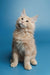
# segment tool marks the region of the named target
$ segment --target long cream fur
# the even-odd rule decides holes
[[[19,61],[24,61],[24,67],[25,69],[29,70],[33,68],[32,67],[31,64],[33,65],[37,65],[37,62],[35,58],[36,57],[36,53],[38,52],[36,50],[35,40],[34,39],[35,22],[36,22],[38,16],[32,17],[32,18],[29,17],[28,16],[27,17],[24,9],[21,15],[18,19],[16,23],[16,30],[14,31],[14,33],[13,33],[13,43],[12,43],[12,59],[11,59],[11,67],[16,67]],[[30,64],[30,63],[32,63]]]

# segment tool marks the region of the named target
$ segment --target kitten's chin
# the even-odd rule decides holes
[[[17,26],[19,29],[23,29],[27,27],[22,24],[23,23],[18,23]]]

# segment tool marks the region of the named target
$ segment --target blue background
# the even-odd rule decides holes
[[[27,74],[32,75],[50,75],[50,0],[0,0],[0,75],[21,75],[19,74],[24,75],[29,75]],[[17,67],[15,68],[11,68],[10,65],[10,60],[12,47],[13,31],[15,30],[15,26],[17,18],[19,17],[24,7],[28,16],[32,17],[36,15],[39,15],[37,22],[36,21],[36,25],[35,36],[34,34],[36,42],[37,50],[38,54],[37,52],[37,56],[36,58],[38,62],[38,65],[36,66],[32,66],[32,70],[30,71],[25,70],[22,63],[19,63]]]

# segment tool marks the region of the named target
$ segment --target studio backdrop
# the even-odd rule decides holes
[[[29,75],[27,74],[32,75],[50,75],[50,0],[0,0],[0,75],[21,75],[19,74],[24,75]],[[38,62],[38,65],[37,66],[33,66],[33,69],[30,71],[28,71],[24,70],[24,69],[21,63],[19,63],[19,65],[15,68],[11,68],[10,65],[10,60],[11,56],[12,46],[13,33],[15,29],[16,22],[18,18],[18,16],[19,18],[23,9],[25,9],[26,13],[29,17],[33,17],[34,16],[39,15],[37,21],[35,25],[36,29],[35,27],[35,32],[34,36],[37,48],[37,56],[36,58]]]

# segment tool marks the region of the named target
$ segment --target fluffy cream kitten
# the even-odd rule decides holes
[[[27,16],[26,15],[25,11],[24,9],[21,15],[18,19],[16,23],[16,29],[13,34],[13,38],[12,49],[12,56],[11,63],[11,67],[16,67],[17,66],[19,61],[24,61],[24,68],[28,70],[32,69],[31,63],[33,65],[37,65],[37,62],[35,58],[36,56],[37,50],[36,52],[36,47],[34,37],[35,23],[37,19],[38,16],[33,17],[31,18]]]

